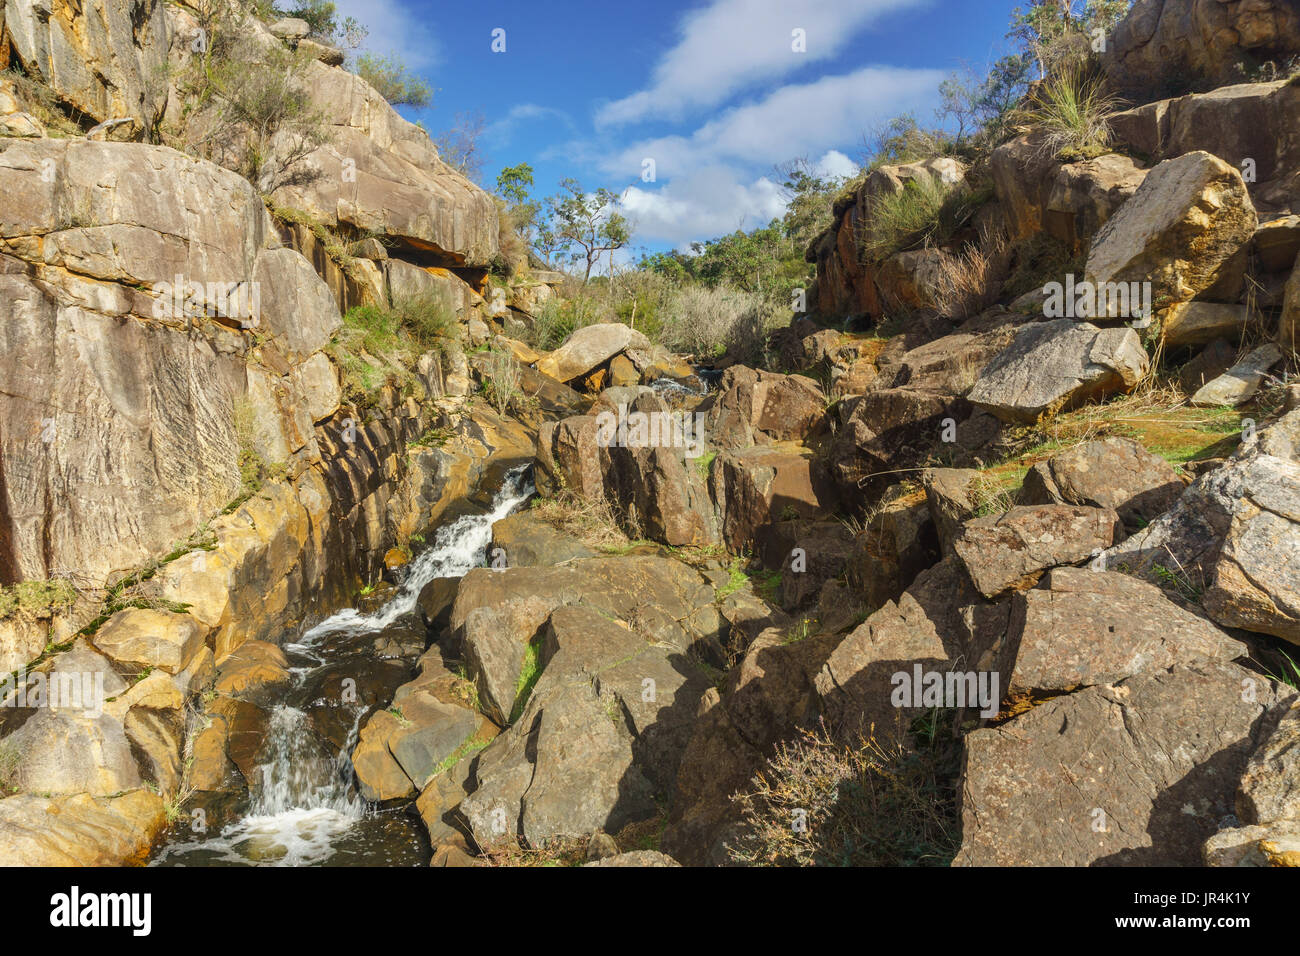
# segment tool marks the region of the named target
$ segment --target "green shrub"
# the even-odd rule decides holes
[[[411,73],[401,60],[395,56],[379,56],[367,53],[359,57],[356,64],[356,73],[379,93],[392,105],[407,105],[426,108],[432,101],[432,89],[423,79]]]
[[[770,332],[788,318],[788,313],[759,296],[723,284],[715,286],[688,284],[678,288],[669,295],[658,314],[660,322],[659,341],[667,348],[703,359],[713,359],[729,352],[748,364],[761,358]]]
[[[1027,122],[1042,135],[1042,149],[1051,155],[1066,160],[1093,158],[1108,151],[1111,138],[1109,118],[1115,111],[1116,100],[1105,91],[1102,80],[1077,69],[1068,69],[1045,79],[1025,114]]]
[[[458,322],[455,314],[442,298],[431,291],[395,301],[392,312],[399,330],[405,333],[420,353],[431,351],[443,351],[458,333]]]
[[[44,581],[29,581],[0,587],[0,620],[12,616],[26,618],[44,617],[70,607],[76,600],[76,590],[70,582],[60,579]]]
[[[872,203],[865,231],[864,249],[869,258],[879,261],[922,242],[937,228],[940,212],[950,187],[938,177],[924,176],[906,182],[902,190],[895,194],[882,194]]]

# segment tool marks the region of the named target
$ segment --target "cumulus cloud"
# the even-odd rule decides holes
[[[656,64],[649,87],[599,108],[596,118],[599,125],[616,125],[658,118],[679,119],[694,110],[718,105],[756,82],[780,79],[808,64],[836,56],[856,34],[884,14],[924,4],[930,0],[715,0],[709,5],[686,15],[679,26],[679,41]],[[796,28],[804,31],[806,52],[792,50],[792,33]]]
[[[695,170],[657,188],[630,187],[621,195],[620,210],[632,221],[638,242],[667,243],[684,250],[692,240],[719,236],[742,228],[749,229],[765,225],[785,211],[787,200],[780,186],[765,176],[746,182],[738,170],[725,166],[714,166]]]
[[[336,18],[339,22],[350,16],[368,28],[368,34],[364,48],[380,55],[396,55],[410,68],[417,71],[427,69],[437,64],[441,58],[438,43],[427,15],[421,13],[402,0],[335,0]]]
[[[601,161],[605,172],[617,178],[639,176],[644,158],[655,160],[657,177],[674,178],[694,169],[721,163],[772,164],[801,155],[816,155],[848,140],[856,140],[887,117],[933,103],[943,73],[937,70],[867,67],[845,75],[824,77],[809,83],[787,85],[760,101],[728,110],[688,135],[665,136],[636,142]]]

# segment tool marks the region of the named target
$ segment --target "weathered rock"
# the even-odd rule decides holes
[[[1127,527],[1134,529],[1151,520],[1171,506],[1185,487],[1169,464],[1131,439],[1109,437],[1076,446],[1030,468],[1017,501],[1021,505],[1066,504],[1114,509]]]
[[[501,726],[510,720],[527,648],[556,606],[555,597],[528,594],[493,606],[476,608],[466,616],[463,624],[466,658],[469,675],[478,688],[480,705],[484,712]]]
[[[1162,336],[1166,346],[1171,348],[1190,345],[1207,344],[1217,339],[1239,339],[1245,330],[1248,314],[1246,306],[1201,302],[1191,302],[1174,305],[1163,317]]]
[[[263,700],[279,686],[289,681],[288,661],[279,647],[266,641],[255,640],[245,642],[219,663],[215,689],[218,694],[258,701]]]
[[[1200,861],[1200,846],[1232,810],[1233,789],[1267,722],[1262,718],[1281,696],[1273,685],[1262,686],[1256,698],[1242,693],[1243,681],[1259,678],[1232,663],[1208,662],[1176,665],[1049,700],[999,728],[976,730],[967,736],[961,800],[962,844],[954,865],[1194,865]]]
[[[263,172],[263,179],[274,188],[271,199],[280,207],[302,209],[332,227],[343,226],[388,237],[397,252],[444,267],[486,267],[498,250],[498,221],[493,199],[441,160],[427,133],[403,118],[359,76],[317,61],[309,64],[302,81],[314,108],[323,112],[330,137],[304,157],[297,158],[288,142]]]
[[[1006,628],[1007,606],[989,604],[976,592],[958,563],[948,558],[921,574],[897,602],[888,602],[836,646],[815,681],[822,711],[831,724],[842,729],[871,731],[880,740],[901,740],[907,738],[912,721],[925,709],[908,701],[902,707],[895,704],[899,673],[911,681],[916,667],[925,672],[946,673],[952,669],[992,671],[987,653]],[[972,697],[966,704],[969,711],[980,711],[979,702]],[[995,714],[1000,693],[991,702]]]
[[[604,479],[599,445],[600,427],[596,415],[571,416],[558,422],[544,422],[538,432],[536,481],[539,493],[552,497],[563,488],[585,499],[590,499],[604,494]]]
[[[11,142],[0,159],[0,191],[12,198],[0,215],[0,300],[19,304],[0,332],[9,359],[0,373],[0,397],[10,550],[0,558],[9,580],[46,579],[57,569],[73,569],[95,580],[160,554],[231,502],[240,487],[235,405],[247,401],[254,414],[253,449],[269,463],[319,455],[308,407],[319,414],[322,403],[300,398],[291,370],[325,345],[341,321],[327,289],[303,258],[281,247],[261,199],[245,180],[218,167],[159,146],[44,139]],[[282,350],[277,369],[262,368],[251,355],[229,289],[257,282],[263,293],[256,323],[268,347]]]
[[[985,366],[967,397],[970,402],[1005,421],[1034,422],[1041,417],[1135,387],[1148,370],[1149,361],[1136,332],[1129,328],[1101,328],[1069,318],[1031,324],[1020,331],[1011,345]]]
[[[862,596],[867,610],[874,610],[898,598],[912,583],[920,572],[936,563],[941,557],[939,540],[928,502],[923,495],[913,494],[885,503],[855,539],[855,551],[848,564],[847,577],[849,582]]]
[[[1292,355],[1300,351],[1300,259],[1292,271],[1285,288],[1283,308],[1278,327],[1277,342],[1282,349]]]
[[[8,49],[27,73],[47,85],[61,101],[98,122],[116,118],[133,118],[141,129],[152,127],[166,106],[167,90],[155,80],[167,65],[169,37],[162,1],[148,0],[128,8],[107,0],[94,0],[84,4],[10,2],[1,10]]]
[[[1226,372],[1202,386],[1191,398],[1191,404],[1204,407],[1213,407],[1227,405],[1233,406],[1242,404],[1254,396],[1261,386],[1268,371],[1282,359],[1282,352],[1274,343],[1265,343],[1241,358]]]
[[[1018,506],[1003,515],[993,515],[966,522],[953,544],[954,551],[964,564],[978,591],[991,598],[1011,588],[1020,589],[1031,586],[1045,569],[1079,562],[1096,555],[1113,543],[1121,528],[1117,515],[1112,509],[1057,505]]]
[[[139,669],[156,667],[171,675],[186,669],[203,646],[202,633],[197,623],[188,615],[148,609],[133,608],[116,613],[94,634],[93,641],[96,647],[121,664]]]
[[[960,531],[962,524],[975,516],[979,506],[979,497],[976,487],[980,479],[980,472],[973,469],[935,468],[926,470],[921,477],[925,490],[926,502],[941,548],[945,554],[951,553],[953,543]],[[1022,501],[1022,504],[1041,503]]]
[[[141,777],[121,722],[113,716],[48,708],[38,709],[17,731],[5,738],[6,743],[19,757],[12,777],[16,786],[28,793],[110,795],[141,786]]]
[[[1142,672],[1165,669],[1179,662],[1198,660],[1228,661],[1247,655],[1248,649],[1222,632],[1208,620],[1168,600],[1158,587],[1120,573],[1059,567],[1048,573],[1040,587],[1013,595],[1006,647],[1010,655],[1003,666],[1003,687],[1010,696],[1062,693],[1084,687],[1112,683]]]
[[[1097,234],[1091,246],[1085,272],[1086,281],[1098,284],[1150,282],[1152,301],[1187,302],[1215,284],[1228,261],[1252,238],[1259,221],[1238,169],[1209,153],[1198,150],[1161,163],[1151,171],[1129,201],[1124,204]]]
[[[1235,363],[1238,349],[1226,340],[1220,339],[1209,344],[1179,370],[1179,383],[1185,392],[1193,394],[1210,381],[1225,373]]]
[[[145,861],[155,838],[162,832],[166,822],[163,798],[144,789],[137,789],[117,796],[98,798],[83,793],[70,796],[44,796],[21,794],[0,801],[0,842],[5,848],[3,863],[10,866],[117,866]]]
[[[751,543],[760,526],[791,517],[814,518],[833,509],[834,496],[817,463],[805,449],[797,448],[754,447],[743,451],[724,453],[714,462],[712,477],[713,498],[721,513],[721,531],[728,548],[738,553]]]
[[[505,562],[504,566],[522,567],[529,566],[548,566],[562,563],[573,558],[593,557],[594,553],[577,539],[565,534],[525,511],[494,522],[489,553],[493,558],[500,558]]]
[[[1203,849],[1204,865],[1215,867],[1300,867],[1300,821],[1281,821],[1274,823],[1221,830],[1206,840]]]
[[[681,866],[673,858],[661,852],[650,850],[640,850],[627,852],[585,863],[585,867],[676,867]]]
[[[1112,32],[1101,63],[1107,75],[1118,88],[1139,91],[1161,88],[1172,77],[1209,83],[1231,79],[1239,67],[1273,58],[1284,60],[1300,47],[1300,14],[1286,0],[1259,0],[1253,3],[1235,3],[1218,0],[1145,0],[1134,5]]]
[[[1283,820],[1300,822],[1300,701],[1296,701],[1283,713],[1276,728],[1270,732],[1250,758],[1242,777],[1236,801],[1236,811],[1239,818],[1247,824],[1260,824]]]
[[[1216,557],[1210,566],[1212,577],[1202,602],[1210,616],[1224,624],[1269,634],[1300,644],[1300,465],[1265,456],[1258,461],[1271,463],[1271,475],[1260,467],[1232,503],[1231,518]]]
[[[589,372],[629,347],[649,348],[649,344],[644,335],[628,326],[620,323],[602,323],[581,328],[572,333],[562,345],[537,363],[537,370],[561,382],[569,382]]]

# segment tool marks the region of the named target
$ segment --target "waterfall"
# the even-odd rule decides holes
[[[251,787],[248,813],[216,836],[169,844],[154,861],[154,865],[215,864],[321,865],[335,856],[340,841],[354,838],[356,829],[377,816],[355,790],[350,755],[358,742],[365,706],[356,704],[353,723],[343,748],[332,758],[312,728],[310,714],[286,699],[271,710]],[[486,514],[465,515],[437,529],[432,543],[411,562],[399,591],[383,606],[368,614],[352,608],[341,610],[284,645],[285,651],[310,660],[309,666],[292,668],[295,680],[285,696],[291,698],[314,671],[338,661],[338,648],[349,643],[340,637],[378,633],[415,609],[422,588],[437,577],[459,577],[480,564],[490,540],[492,524],[514,511],[534,493],[527,465],[510,470]]]

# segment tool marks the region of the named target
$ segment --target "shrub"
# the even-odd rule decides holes
[[[357,58],[356,73],[371,86],[392,105],[407,105],[426,108],[432,101],[432,89],[423,79],[411,73],[401,60],[395,56],[379,56],[367,53]]]
[[[928,736],[915,749],[899,745],[885,746],[873,738],[861,737],[847,743],[836,740],[823,728],[802,732],[797,739],[780,745],[746,791],[734,797],[742,812],[742,829],[727,849],[733,862],[745,865],[848,866],[949,865],[956,851],[959,831],[956,807],[956,783],[961,752],[956,742],[936,732],[940,722],[931,719]],[[797,832],[791,825],[796,811],[805,811],[806,828]]]
[[[929,292],[937,310],[946,317],[964,319],[981,313],[997,301],[1006,277],[1009,254],[1005,236],[999,233],[986,235],[977,243],[970,244],[958,252],[945,256],[940,260],[936,280]]]
[[[196,139],[182,144],[188,150],[240,173],[267,195],[302,174],[293,168],[297,162],[329,139],[325,114],[314,107],[305,86],[305,73],[312,57],[277,46],[263,49],[236,42],[238,22],[227,18],[211,26],[213,39],[205,57],[196,59],[192,74],[181,84],[199,106],[212,105],[211,120],[194,127],[201,130]]]
[[[660,312],[661,327],[659,337],[662,344],[670,349],[706,359],[716,358],[729,351],[741,361],[752,361],[763,353],[768,333],[781,322],[782,315],[760,296],[722,284],[716,286],[684,285],[669,295]]]
[[[519,363],[510,350],[504,347],[494,347],[488,351],[488,360],[482,371],[484,393],[488,400],[500,415],[504,416],[511,407],[518,406],[523,395],[521,384],[521,372]]]
[[[872,203],[861,236],[861,246],[866,258],[881,261],[899,252],[926,245],[942,246],[951,241],[954,235],[969,222],[976,209],[992,195],[992,190],[984,186],[974,189],[964,183],[955,186],[938,176],[919,176],[906,182],[900,191],[879,196]]]
[[[405,394],[418,394],[423,388],[411,370],[419,356],[429,351],[444,351],[458,334],[458,324],[455,316],[442,300],[430,293],[398,300],[392,308],[371,304],[355,307],[347,312],[328,349],[341,371],[344,395],[348,400],[362,406],[368,405],[374,393],[385,385],[397,388]]]
[[[1091,76],[1078,69],[1066,69],[1058,74],[1050,76],[1042,83],[1025,115],[1028,124],[1042,134],[1042,150],[1062,159],[1085,159],[1107,152],[1111,137],[1109,119],[1115,110],[1116,100],[1106,92],[1100,78]]]
[[[409,297],[396,299],[391,313],[396,317],[398,327],[407,334],[420,353],[431,351],[444,351],[449,342],[456,338],[459,328],[456,315],[441,297],[431,292],[426,292]]]

